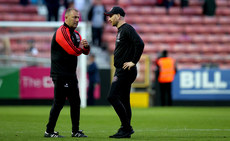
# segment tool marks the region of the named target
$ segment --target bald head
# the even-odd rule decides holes
[[[72,28],[76,28],[78,24],[80,16],[79,13],[79,11],[73,8],[68,8],[65,13],[65,22],[68,26]]]
[[[69,15],[70,15],[71,12],[74,11],[78,13],[79,11],[76,9],[72,8],[68,8],[65,13],[65,17]]]

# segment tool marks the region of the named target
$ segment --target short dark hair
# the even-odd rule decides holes
[[[66,16],[72,11],[80,12],[76,9],[74,8],[68,8],[65,12],[65,16]]]
[[[162,56],[165,57],[167,57],[168,53],[168,51],[167,50],[163,50],[162,52]]]

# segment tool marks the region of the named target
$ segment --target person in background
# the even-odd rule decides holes
[[[95,55],[93,54],[92,53],[89,57],[89,64],[87,70],[88,75],[89,77],[89,81],[88,92],[87,105],[94,105],[95,103],[94,94],[95,86],[99,84],[100,80],[99,71],[97,65],[95,61]]]
[[[88,137],[79,129],[80,113],[80,100],[78,82],[76,74],[77,63],[78,61],[78,56],[83,54],[88,55],[90,51],[90,47],[87,40],[81,38],[80,33],[75,30],[77,28],[80,16],[78,10],[71,8],[66,10],[65,16],[65,20],[64,24],[57,29],[53,36],[51,44],[51,68],[50,75],[54,84],[54,99],[52,107],[50,112],[48,124],[46,125],[46,129],[44,137],[64,137],[58,134],[60,133],[54,131],[58,117],[64,105],[67,97],[70,104],[70,113],[72,124],[72,137]]]
[[[105,7],[102,3],[101,0],[94,0],[94,3],[90,9],[89,13],[88,14],[88,20],[91,21],[92,27],[92,37],[93,45],[99,46],[100,47],[102,43],[102,37],[103,33],[104,25],[106,21],[106,16],[103,14],[106,12],[106,8]]]
[[[183,13],[184,8],[189,6],[189,0],[180,0],[180,4],[181,12]]]
[[[4,37],[0,40],[2,40],[2,44],[0,44],[0,55],[2,55],[6,57],[7,59],[6,60],[2,60],[0,63],[6,64],[10,64],[10,59],[7,58],[10,57],[11,53],[11,45],[9,37]]]
[[[203,14],[207,16],[214,16],[216,11],[216,1],[214,0],[204,0],[203,9]]]
[[[65,8],[67,8],[63,11],[62,15],[62,19],[61,19],[64,23],[65,19],[65,14],[66,10],[67,9],[70,8],[74,8],[74,1],[67,2],[69,1],[67,0],[65,0],[65,4],[64,2]],[[81,17],[81,13],[79,11],[80,16],[79,21],[82,21]]]
[[[11,54],[11,50],[10,45],[11,47],[10,42],[10,41],[9,37],[3,37],[2,40],[2,46],[0,46],[0,54],[3,55],[10,55]]]
[[[172,104],[171,87],[172,81],[173,83],[174,77],[175,75],[177,70],[176,63],[174,59],[170,57],[168,57],[168,52],[167,50],[163,50],[162,52],[162,56],[157,60],[157,67],[159,74],[156,75],[158,76],[157,78],[159,85],[160,89],[161,103],[162,106],[171,106]]]
[[[47,21],[58,21],[59,17],[58,19],[59,16],[58,13],[59,15],[58,11],[59,12],[60,3],[59,0],[45,0],[46,5],[48,13],[47,16]]]
[[[158,78],[159,74],[159,68],[156,67],[156,68],[153,74],[154,76],[153,82],[152,85],[152,89],[154,89],[156,93],[154,99],[154,103],[156,106],[160,106],[161,104],[161,102],[160,93],[158,80],[155,78]],[[157,54],[157,58],[152,62],[154,66],[155,64],[155,66],[157,65],[157,61],[162,57],[162,53],[160,50]]]
[[[157,0],[156,3],[157,6],[164,6],[164,0]]]
[[[70,8],[69,5],[70,3],[74,3],[74,1],[72,0],[63,0],[63,5],[65,8],[66,9]],[[71,6],[71,8],[72,8],[72,7]],[[73,8],[74,8],[74,7],[73,6]]]
[[[27,54],[32,57],[36,57],[37,56],[39,52],[37,48],[36,48],[34,44],[34,40],[29,40],[28,43],[29,47],[26,51]]]
[[[24,6],[26,6],[30,4],[30,1],[28,0],[20,0],[20,4]]]
[[[132,113],[130,103],[130,92],[132,83],[135,81],[137,74],[137,69],[136,65],[140,59],[143,52],[144,47],[144,43],[143,41],[136,31],[130,24],[126,23],[124,18],[125,16],[125,12],[121,7],[115,6],[110,11],[105,13],[105,15],[109,16],[108,21],[119,30],[116,36],[116,40],[114,54],[114,67],[116,68],[115,72],[110,89],[109,95],[108,96],[108,100],[111,104],[116,112],[119,118],[121,123],[121,127],[119,128],[118,132],[110,136],[110,138],[130,138],[134,131],[131,125],[131,121]]]
[[[82,21],[87,21],[87,16],[91,3],[92,0],[74,0],[74,8],[76,9],[81,13]]]
[[[164,0],[163,2],[166,9],[166,13],[169,14],[169,11],[172,6],[174,6],[174,0]]]
[[[29,40],[28,43],[28,50],[27,48],[26,52],[29,57],[37,57],[39,53],[38,49],[36,48],[34,44],[34,40]],[[27,65],[30,66],[38,66],[38,63],[36,62],[29,62],[31,61],[27,62]]]

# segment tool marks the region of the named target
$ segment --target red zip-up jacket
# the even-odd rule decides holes
[[[50,75],[53,79],[58,78],[69,78],[76,77],[77,60],[77,56],[81,55],[82,53],[86,55],[88,55],[90,50],[90,47],[84,48],[86,47],[81,48],[79,47],[81,40],[82,39],[80,34],[76,30],[71,28],[65,23],[60,27],[59,27],[55,33],[54,33],[51,44],[51,70]]]

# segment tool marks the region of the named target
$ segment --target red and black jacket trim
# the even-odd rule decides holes
[[[74,30],[75,34],[71,34],[70,27],[69,29],[68,25],[65,24],[58,28],[58,29],[56,33],[56,41],[67,53],[71,55],[78,56],[82,54],[82,53],[86,55],[89,54],[90,48],[83,48],[85,47],[81,48],[79,47],[80,45],[80,41],[81,43],[82,38],[78,31]],[[74,38],[74,40],[78,40],[74,42],[78,42],[77,45],[78,45],[77,47],[75,43],[74,45],[73,39]],[[79,39],[75,38],[77,37],[71,37],[74,36],[76,36],[74,35],[77,34]]]

